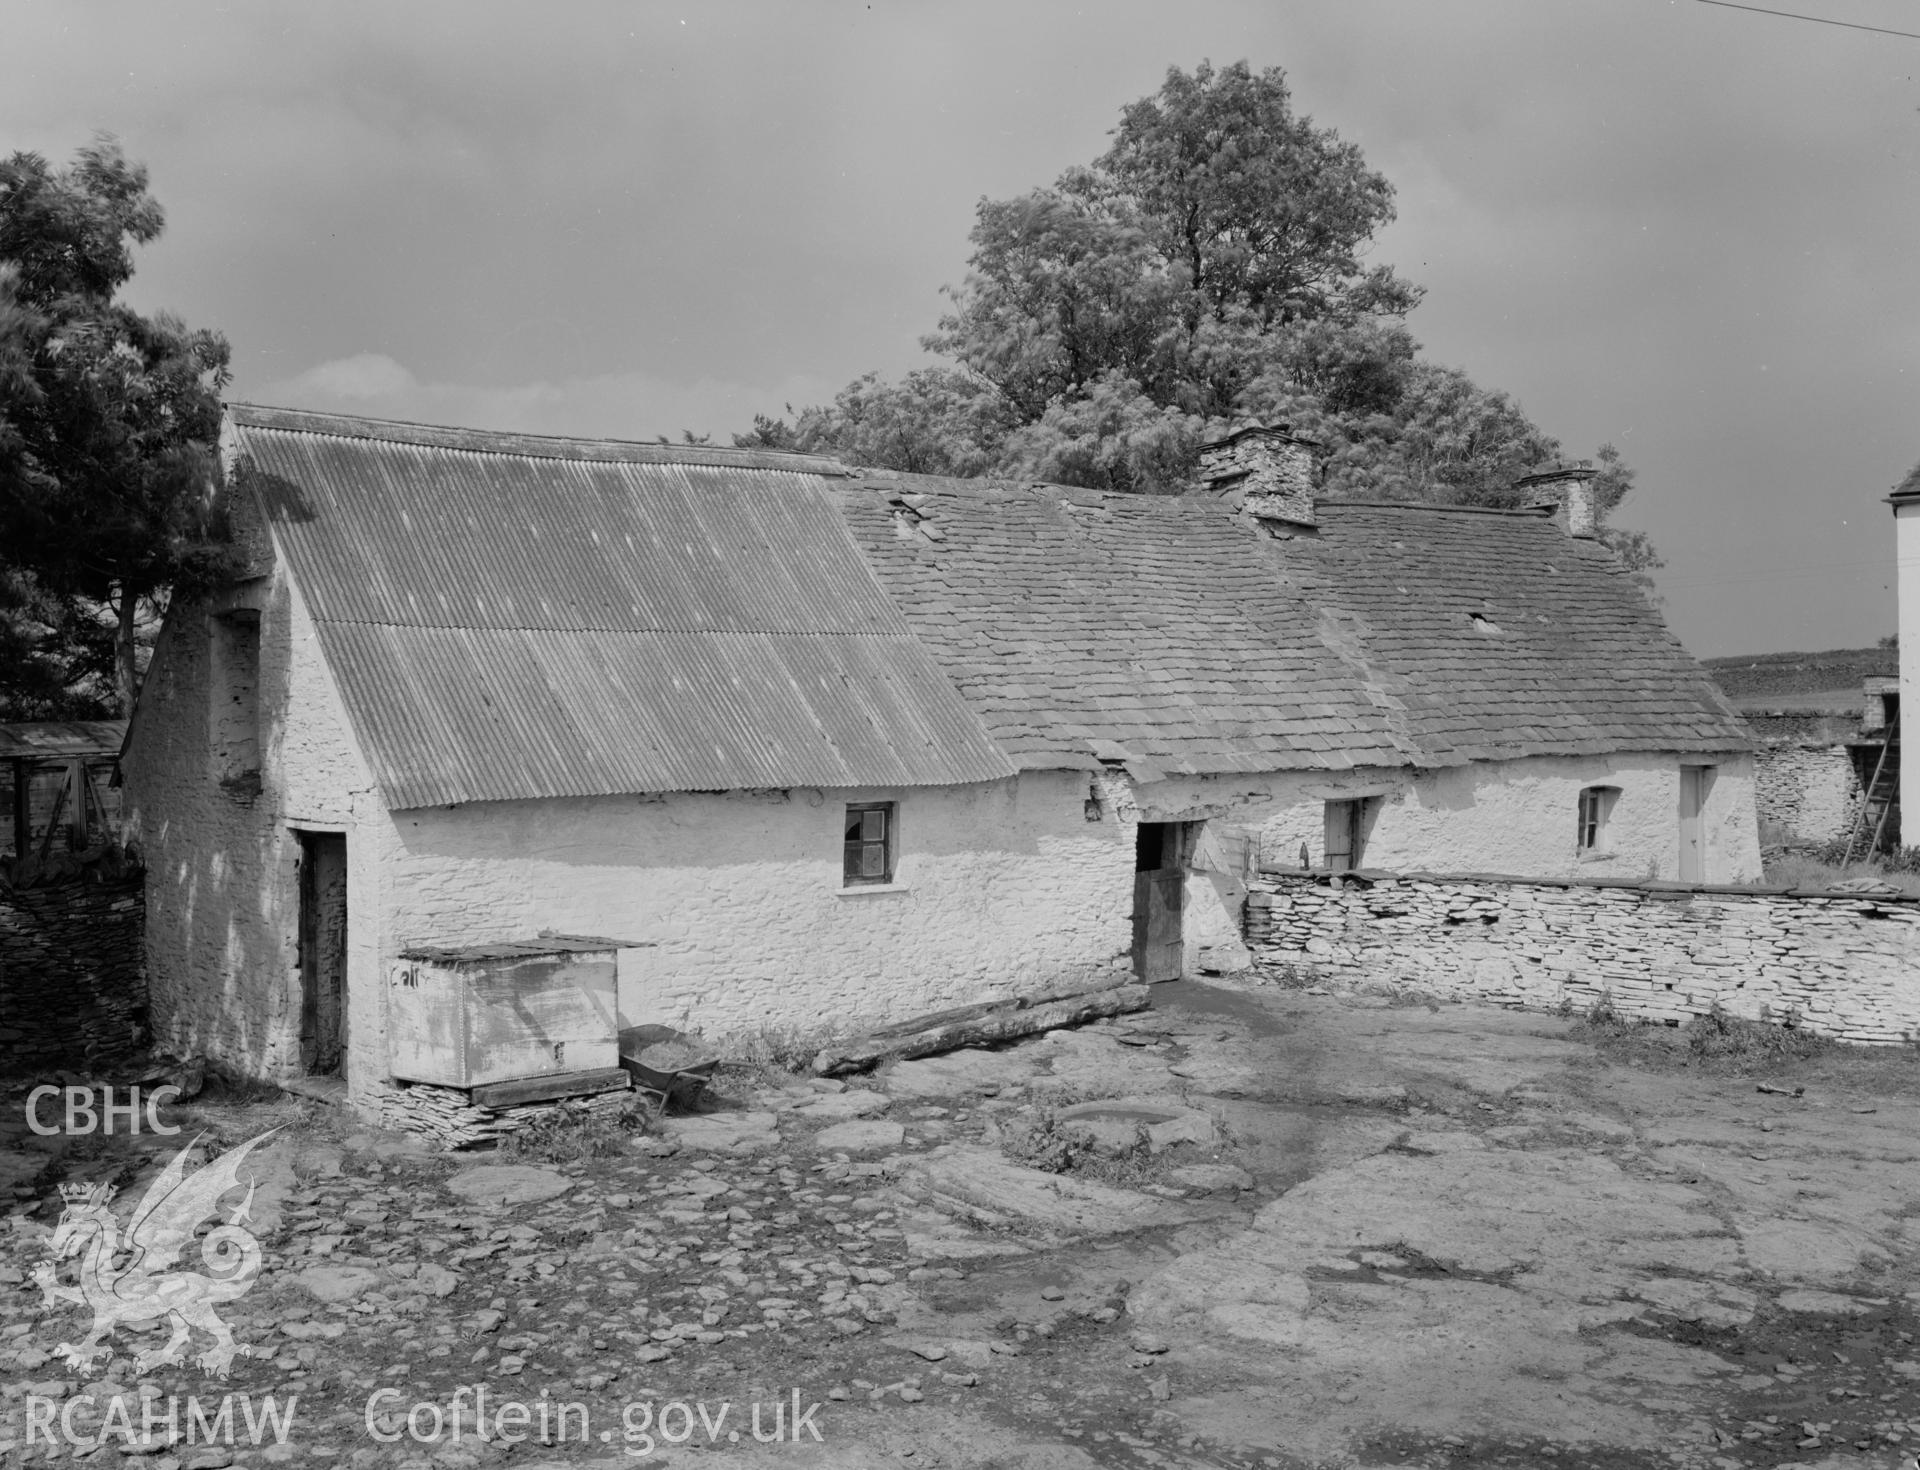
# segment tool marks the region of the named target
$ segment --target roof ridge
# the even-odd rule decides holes
[[[1353,497],[1324,497],[1315,499],[1315,506],[1403,509],[1464,514],[1489,515],[1528,519],[1549,519],[1553,513],[1552,507],[1493,507],[1411,500]]]
[[[761,639],[773,638],[820,639],[910,639],[916,636],[911,629],[850,629],[804,630],[769,628],[697,628],[657,626],[639,627],[611,625],[585,626],[523,623],[497,624],[410,622],[336,617],[309,611],[312,621],[345,628],[401,629],[424,632],[473,632],[572,635],[653,635]]]
[[[708,445],[692,445],[482,429],[375,418],[230,401],[224,407],[236,426],[520,458],[618,463],[645,463],[775,470],[840,477],[855,473],[838,459],[801,452]]]

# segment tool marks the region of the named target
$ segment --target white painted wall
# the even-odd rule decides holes
[[[1402,872],[1497,873],[1539,878],[1608,877],[1669,880],[1678,877],[1680,757],[1628,755],[1615,757],[1540,757],[1420,773],[1376,771],[1337,776],[1305,774],[1175,778],[1143,787],[1133,797],[1144,820],[1205,820],[1214,831],[1256,831],[1265,862],[1293,865],[1304,842],[1313,866],[1323,862],[1325,802],[1364,795],[1378,800],[1362,859],[1365,866]],[[1752,756],[1730,752],[1718,759],[1702,820],[1708,883],[1758,882],[1762,876]],[[1190,970],[1201,944],[1223,943],[1237,933],[1240,886],[1228,873],[1199,873],[1189,888],[1188,938]],[[1595,784],[1617,788],[1601,853],[1583,857],[1576,851],[1579,792]]]
[[[494,803],[394,813],[382,841],[387,945],[528,938],[543,929],[614,937],[652,946],[622,954],[622,1022],[699,1026],[712,1036],[770,1025],[806,1028],[887,1019],[988,999],[1085,988],[1130,961],[1133,833],[1115,820],[1085,820],[1085,775],[1030,773],[1012,781],[933,789],[795,791]],[[842,886],[842,839],[847,802],[895,801],[901,850],[894,884],[884,889]]]
[[[1897,573],[1897,627],[1899,646],[1899,677],[1902,713],[1915,710],[1920,699],[1920,501],[1905,501],[1894,506]],[[1920,759],[1902,762],[1900,800],[1903,829],[1900,838],[1902,845],[1920,845]]]
[[[297,591],[283,569],[210,605],[179,605],[171,613],[143,689],[138,724],[124,768],[130,837],[147,865],[147,963],[156,1043],[180,1053],[206,1055],[260,1076],[285,1079],[299,1071],[298,828],[347,833],[349,872],[349,1082],[359,1088],[386,1074],[377,1016],[361,1006],[378,966],[378,873],[362,827],[368,812],[381,810]],[[258,698],[261,781],[257,795],[224,784],[219,729],[230,713],[219,685],[212,617],[227,604],[252,607],[262,615]]]
[[[261,792],[249,800],[222,786],[215,765],[215,694],[209,609],[179,608],[157,653],[126,768],[130,830],[148,860],[148,964],[160,1042],[275,1078],[298,1072],[298,829],[346,833],[350,878],[347,1072],[354,1102],[370,1105],[387,1074],[383,1023],[387,961],[408,945],[528,939],[545,930],[627,938],[619,993],[623,1022],[661,1021],[723,1034],[768,1025],[810,1027],[892,1018],[990,998],[1083,988],[1129,964],[1136,819],[1207,822],[1188,896],[1188,973],[1201,946],[1236,940],[1242,891],[1236,828],[1256,831],[1267,860],[1290,861],[1303,839],[1319,860],[1326,799],[1380,794],[1365,862],[1398,870],[1493,871],[1540,876],[1673,877],[1677,857],[1679,761],[1671,757],[1526,761],[1440,772],[1175,778],[1137,790],[1106,779],[1101,821],[1086,820],[1087,775],[1048,771],[960,788],[708,794],[495,803],[389,813],[374,790],[297,590],[283,569],[236,595],[261,612]],[[1705,820],[1710,880],[1743,882],[1760,874],[1749,757],[1722,759]],[[889,889],[842,889],[843,807],[860,799],[898,802],[901,861]],[[1580,862],[1573,852],[1578,790],[1591,783],[1619,786],[1606,858]]]
[[[369,1106],[386,1075],[384,1015],[387,962],[408,944],[533,938],[541,929],[612,935],[650,945],[622,955],[623,1020],[697,1025],[714,1035],[766,1025],[811,1027],[863,1018],[890,1019],[973,1000],[1085,988],[1129,962],[1134,834],[1115,820],[1085,820],[1086,776],[1042,772],[1011,781],[940,790],[807,791],[497,803],[390,814],[374,790],[297,589],[283,569],[230,600],[261,611],[261,791],[249,799],[221,786],[215,730],[223,718],[210,609],[181,607],[170,620],[144,694],[140,730],[126,765],[130,834],[148,861],[148,962],[156,1033],[162,1045],[282,1080],[299,1073],[298,831],[345,832],[350,881],[347,1074],[353,1101]],[[843,806],[856,799],[897,801],[901,850],[897,882],[886,889],[842,889]]]

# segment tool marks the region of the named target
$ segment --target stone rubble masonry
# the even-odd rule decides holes
[[[1845,745],[1775,744],[1761,746],[1755,756],[1755,799],[1762,827],[1792,843],[1821,844],[1846,837],[1856,826],[1863,792],[1849,750]]]
[[[1576,538],[1594,538],[1597,533],[1597,516],[1592,484],[1598,472],[1587,466],[1562,464],[1546,470],[1525,476],[1516,482],[1515,488],[1534,498],[1534,503],[1555,507],[1555,521],[1565,533]]]
[[[1249,883],[1245,933],[1259,976],[1273,980],[1287,973],[1403,984],[1443,997],[1552,1008],[1568,1003],[1581,1010],[1605,998],[1620,1015],[1640,1021],[1679,1021],[1714,1009],[1748,1019],[1792,1020],[1817,1034],[1865,1044],[1920,1043],[1920,899],[1872,894],[1618,882],[1552,883],[1485,875],[1281,873],[1268,870]]]
[[[0,1076],[39,1075],[56,1068],[89,1066],[129,1053],[143,1039],[146,1005],[142,941],[144,902],[141,875],[106,877],[91,871],[29,888],[0,887]]]
[[[448,1150],[482,1147],[539,1121],[570,1117],[591,1117],[613,1120],[633,1104],[636,1096],[632,1091],[610,1091],[585,1099],[574,1098],[520,1105],[496,1111],[472,1106],[465,1091],[432,1085],[386,1083],[381,1086],[378,1120],[383,1127],[424,1136]]]
[[[1313,445],[1280,429],[1254,427],[1202,447],[1200,454],[1200,476],[1210,489],[1239,489],[1248,512],[1308,526],[1317,524],[1313,503],[1315,462]]]

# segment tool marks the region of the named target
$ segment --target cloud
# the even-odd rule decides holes
[[[389,356],[378,353],[362,353],[322,363],[280,386],[285,392],[300,398],[315,396],[334,402],[367,402],[403,396],[417,391],[422,386],[409,370]]]
[[[732,432],[748,430],[756,413],[781,414],[789,403],[796,406],[829,398],[837,385],[806,374],[763,385],[703,378],[688,384],[638,372],[493,386],[465,383],[423,381],[402,363],[382,352],[361,352],[319,363],[294,376],[268,383],[239,395],[276,406],[507,431],[634,439],[677,438],[684,429],[726,442]]]
[[[1920,376],[1920,335],[1905,314],[1920,207],[1920,124],[1911,88],[1913,42],[1675,0],[1468,0],[1289,6],[1210,0],[1180,7],[1119,0],[1093,26],[1075,6],[791,5],[745,0],[671,9],[592,0],[538,10],[497,0],[186,3],[163,7],[14,7],[0,135],[63,160],[96,126],[116,130],[152,170],[170,230],[141,256],[130,299],[224,331],[235,347],[237,397],[347,412],[539,431],[633,436],[743,430],[757,413],[823,400],[860,372],[910,369],[943,307],[936,288],[963,277],[974,200],[1018,195],[1101,153],[1121,106],[1202,57],[1286,67],[1300,109],[1355,143],[1397,185],[1400,216],[1372,253],[1430,290],[1411,326],[1433,356],[1509,392],[1576,453],[1616,441],[1641,473],[1626,520],[1653,533],[1668,558],[1673,626],[1700,653],[1867,642],[1892,625],[1888,577],[1832,575],[1763,585],[1731,580],[1742,568],[1891,564],[1879,495],[1913,463],[1912,385]],[[1900,27],[1903,0],[1847,0],[1851,20]]]

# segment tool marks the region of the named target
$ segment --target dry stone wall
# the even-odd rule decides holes
[[[1245,932],[1257,973],[1270,980],[1304,974],[1411,986],[1442,996],[1553,1008],[1567,1002],[1582,1009],[1605,997],[1620,1015],[1673,1022],[1713,1009],[1752,1019],[1793,1020],[1818,1033],[1865,1044],[1920,1043],[1920,901],[1880,895],[1608,882],[1554,883],[1481,876],[1267,873],[1249,884]]]
[[[1776,745],[1762,747],[1755,755],[1755,800],[1761,824],[1788,842],[1818,845],[1846,837],[1856,824],[1862,792],[1847,746]]]
[[[144,913],[142,881],[137,872],[104,880],[95,872],[83,872],[25,888],[0,887],[0,1075],[21,1076],[58,1068],[91,1066],[129,1053],[143,1037],[146,1009],[142,932]]]

